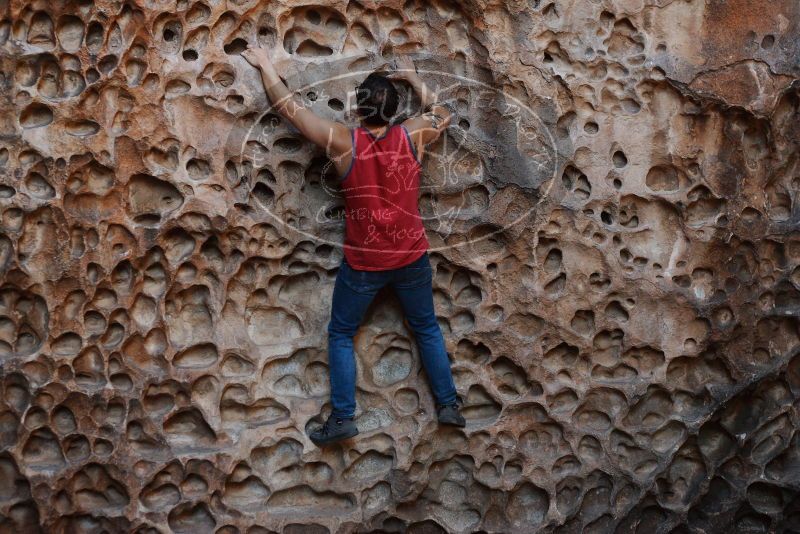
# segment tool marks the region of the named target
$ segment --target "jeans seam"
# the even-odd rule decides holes
[[[427,282],[423,282],[418,284],[412,285],[405,285],[399,290],[409,290],[416,289],[423,286],[427,285]]]

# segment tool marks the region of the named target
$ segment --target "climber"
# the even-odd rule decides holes
[[[310,434],[310,440],[320,446],[355,436],[359,432],[355,423],[356,365],[353,352],[353,338],[374,296],[383,286],[390,285],[399,298],[407,321],[415,337],[436,403],[437,420],[440,424],[464,427],[445,343],[433,309],[432,270],[427,251],[428,245],[418,206],[419,182],[426,145],[436,140],[452,119],[449,106],[436,103],[434,93],[422,82],[410,58],[401,58],[395,71],[386,76],[373,71],[356,89],[357,114],[361,124],[356,129],[318,116],[297,101],[278,74],[268,51],[262,48],[249,48],[243,52],[244,58],[259,70],[267,94],[275,109],[311,141],[324,149],[338,173],[345,204],[345,231],[344,254],[335,282],[328,333],[331,413],[322,426]],[[397,121],[399,94],[390,79],[405,80],[419,96],[426,113]]]

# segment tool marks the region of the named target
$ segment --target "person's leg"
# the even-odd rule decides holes
[[[335,283],[331,309],[331,316],[328,328],[328,349],[330,388],[330,396],[332,408],[331,416],[342,418],[352,418],[355,413],[356,364],[353,351],[353,338],[371,301],[384,283],[379,273],[356,271],[342,261]]]
[[[456,402],[457,396],[443,337],[435,315],[432,290],[432,271],[428,255],[424,254],[420,259],[405,267],[394,271],[391,283],[401,303],[406,318],[414,334],[435,400],[438,405],[449,405]]]

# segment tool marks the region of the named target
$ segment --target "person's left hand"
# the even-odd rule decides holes
[[[258,68],[272,66],[272,62],[269,51],[265,48],[248,46],[248,48],[242,52],[241,56],[253,66]]]

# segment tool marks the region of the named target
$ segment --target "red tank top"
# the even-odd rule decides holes
[[[352,131],[353,151],[354,156],[350,167],[343,177],[341,187],[345,203],[345,236],[344,253],[347,263],[354,269],[376,271],[398,268],[409,264],[421,257],[429,247],[418,206],[418,201],[421,166],[408,131],[403,124],[390,126],[382,137],[377,137],[364,127],[359,127]]]

